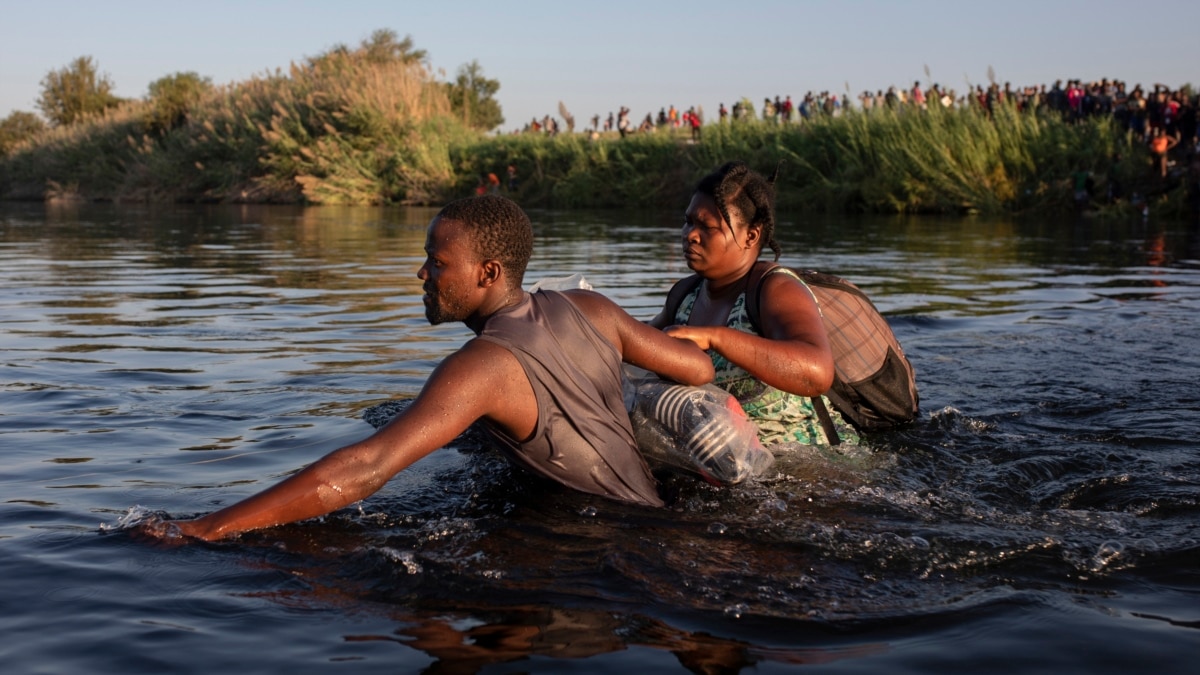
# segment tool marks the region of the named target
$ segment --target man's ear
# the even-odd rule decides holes
[[[480,266],[479,279],[479,286],[485,288],[501,282],[504,275],[503,267],[499,261],[494,259],[490,259],[482,262]]]

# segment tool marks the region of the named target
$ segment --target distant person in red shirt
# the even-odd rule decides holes
[[[1149,143],[1150,150],[1152,155],[1155,172],[1161,177],[1166,177],[1168,166],[1168,152],[1178,143],[1178,139],[1167,134],[1162,127],[1156,127],[1153,131]]]

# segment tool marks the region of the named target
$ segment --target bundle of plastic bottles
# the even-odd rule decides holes
[[[682,385],[664,380],[647,371],[625,365],[624,396],[638,446],[649,463],[699,475],[712,484],[732,485],[763,474],[774,464],[774,457],[758,440],[757,427],[747,417],[736,399],[720,388],[710,385],[699,387]],[[539,290],[593,289],[581,273],[566,277],[541,279],[530,288],[530,293]]]
[[[626,402],[638,446],[649,462],[700,475],[709,482],[720,485],[732,485],[763,474],[774,464],[774,456],[759,442],[756,427],[746,416],[736,399],[726,392],[712,385],[697,387],[677,384],[627,368]]]

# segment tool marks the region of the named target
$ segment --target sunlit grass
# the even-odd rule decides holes
[[[290,68],[206,91],[190,108],[183,124],[151,134],[145,121],[149,101],[134,101],[72,126],[49,129],[0,159],[0,196],[38,200],[65,186],[82,198],[143,201],[294,202],[321,204],[437,203],[473,192],[481,174],[495,173],[503,182],[508,165],[515,165],[521,183],[513,196],[526,206],[585,207],[678,207],[701,176],[724,162],[739,158],[765,174],[779,167],[778,204],[792,209],[832,212],[1018,212],[1072,208],[1070,173],[1082,167],[1103,183],[1115,152],[1125,156],[1118,173],[1128,185],[1141,174],[1147,153],[1107,118],[1071,124],[1051,113],[1023,113],[1002,104],[992,115],[980,109],[877,109],[783,125],[754,120],[706,125],[699,142],[692,142],[690,131],[667,129],[620,138],[617,134],[485,135],[466,129],[453,115],[443,86],[421,63],[365,59],[363,51],[336,51]]]
[[[701,176],[726,161],[739,158],[765,174],[779,167],[778,198],[780,205],[812,211],[851,212],[1017,212],[1031,209],[1072,209],[1071,173],[1082,166],[1102,181],[1115,152],[1125,155],[1124,170],[1135,173],[1145,152],[1108,120],[1098,119],[1071,125],[1053,115],[1019,113],[1011,107],[1000,107],[993,118],[979,110],[877,110],[867,114],[859,112],[783,125],[754,120],[705,126],[700,143],[691,143],[689,134],[671,131],[635,135],[624,139],[609,134],[592,141],[581,135],[552,138],[536,136],[498,137],[474,141],[451,152],[461,191],[468,189],[480,174],[516,164],[523,178],[520,196],[529,203],[562,206],[659,206],[682,201]]]
[[[421,63],[369,60],[359,52],[333,52],[307,63],[206,92],[188,111],[185,124],[161,133],[150,134],[144,120],[150,102],[134,101],[71,126],[51,129],[19,146],[0,162],[0,190],[7,197],[30,198],[43,194],[48,181],[74,185],[85,197],[102,199],[344,203],[388,203],[421,202],[439,197],[441,188],[453,182],[448,156],[448,139],[467,133],[453,120],[443,87]]]

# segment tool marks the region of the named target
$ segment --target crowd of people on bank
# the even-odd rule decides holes
[[[1188,86],[1173,88],[1157,82],[1149,89],[1137,83],[1131,87],[1122,80],[1105,78],[1087,83],[1081,79],[1057,80],[1051,85],[1012,86],[1009,82],[970,86],[963,94],[934,82],[926,86],[916,80],[911,87],[890,86],[885,90],[863,91],[853,103],[848,92],[841,95],[827,91],[809,92],[794,102],[791,95],[764,97],[758,112],[748,98],[737,99],[730,107],[721,101],[717,109],[718,123],[735,123],[754,119],[779,124],[799,124],[819,116],[838,116],[852,110],[867,114],[883,108],[899,111],[941,108],[973,108],[993,114],[999,106],[1010,105],[1018,112],[1053,111],[1069,121],[1076,122],[1099,116],[1109,116],[1137,140],[1147,145],[1154,162],[1154,172],[1164,178],[1174,164],[1191,170],[1200,154],[1200,136],[1198,132],[1198,94]],[[616,132],[622,138],[634,133],[646,133],[683,128],[689,130],[692,142],[699,141],[705,120],[702,107],[693,105],[685,111],[671,104],[636,121],[626,105],[605,117],[595,114],[584,131],[594,139],[605,133]],[[534,119],[520,132],[556,135],[561,127],[554,117],[547,114],[542,120]]]
[[[977,85],[966,94],[959,96],[952,90],[942,90],[936,83],[923,90],[919,81],[907,90],[891,87],[886,91],[864,92],[858,96],[862,110],[883,107],[913,106],[923,109],[933,105],[948,107],[974,106],[992,113],[998,104],[1011,103],[1018,111],[1053,110],[1072,122],[1095,116],[1111,116],[1143,140],[1149,140],[1155,129],[1161,129],[1168,135],[1183,141],[1195,138],[1197,129],[1197,93],[1185,88],[1173,89],[1157,82],[1149,91],[1139,83],[1131,88],[1124,81],[1106,78],[1089,83],[1076,79],[1066,81],[1058,80],[1049,88],[1044,84],[1014,88],[1008,81],[1003,84]]]
[[[868,112],[877,109],[927,109],[935,105],[948,108],[975,107],[992,113],[998,105],[1011,104],[1020,112],[1050,109],[1073,121],[1107,114],[1148,143],[1159,129],[1178,144],[1194,149],[1197,135],[1197,93],[1186,87],[1174,88],[1158,83],[1148,89],[1139,84],[1129,87],[1125,81],[1105,78],[1098,81],[1058,80],[1052,85],[1033,85],[1014,87],[1010,83],[973,86],[962,94],[933,82],[925,88],[918,80],[909,88],[892,86],[885,90],[864,91],[857,96],[857,107],[848,94],[810,91],[794,103],[791,95],[765,97],[757,113],[751,101],[743,98],[728,106],[723,101],[718,108],[718,122],[756,119],[780,123],[799,123],[821,115],[836,116],[853,109]],[[588,133],[617,132],[621,135],[681,127],[692,130],[693,138],[698,138],[705,119],[702,108],[693,106],[684,111],[673,104],[659,109],[657,116],[650,111],[636,123],[628,107],[621,106],[616,114],[610,111],[604,119],[598,113],[592,117]],[[553,116],[547,115],[525,125],[521,132],[555,135],[561,126]]]
[[[611,132],[615,130],[621,137],[637,132],[642,133],[681,127],[690,130],[692,140],[698,140],[703,122],[703,111],[694,106],[684,112],[673,105],[659,109],[657,117],[649,113],[635,126],[630,115],[629,107],[621,106],[615,115],[611,110],[603,121],[598,113],[591,118],[591,125],[583,131],[595,137],[602,132]],[[543,133],[549,136],[553,136],[559,133],[560,126],[555,118],[546,114],[541,120],[534,118],[518,133]]]

